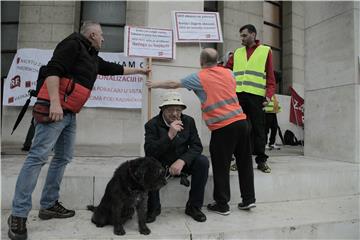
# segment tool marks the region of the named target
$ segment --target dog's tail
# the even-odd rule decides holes
[[[89,210],[93,212],[98,208],[93,205],[87,205],[87,210]]]

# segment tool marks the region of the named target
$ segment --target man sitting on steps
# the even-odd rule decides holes
[[[182,113],[186,106],[182,101],[179,93],[172,91],[164,95],[163,103],[159,106],[161,110],[159,114],[147,122],[145,126],[145,152],[146,156],[151,156],[157,159],[168,169],[168,173],[173,176],[178,176],[182,174],[191,174],[191,187],[185,213],[198,222],[202,222],[206,221],[206,216],[200,211],[203,204],[205,187],[207,181],[209,164],[207,157],[201,154],[203,149],[201,141],[198,134],[194,119],[191,117]],[[157,216],[161,213],[161,209],[159,191],[154,191],[149,193],[148,206],[147,223],[155,222]]]

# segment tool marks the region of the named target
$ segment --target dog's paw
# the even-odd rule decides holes
[[[117,235],[125,235],[126,232],[125,231],[123,227],[121,226],[117,226],[115,227],[114,225],[114,234]]]
[[[152,232],[151,231],[146,225],[145,227],[141,227],[139,231],[141,234],[148,235]]]
[[[96,224],[96,227],[101,228],[105,226],[106,225],[100,224]]]

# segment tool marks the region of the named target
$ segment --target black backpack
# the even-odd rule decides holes
[[[26,102],[22,108],[14,125],[11,136],[21,121],[30,103],[31,99],[31,97],[37,97],[38,94],[46,78],[45,79],[46,66],[41,66],[39,70],[36,86],[36,89],[33,89],[29,90],[29,97]]]
[[[284,134],[284,144],[287,145],[295,146],[301,144],[300,140],[299,142],[298,140],[293,132],[289,130],[286,130]]]

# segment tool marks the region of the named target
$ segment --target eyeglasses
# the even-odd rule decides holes
[[[171,113],[173,112],[180,113],[184,110],[183,109],[182,107],[167,107],[163,110],[166,112]]]

